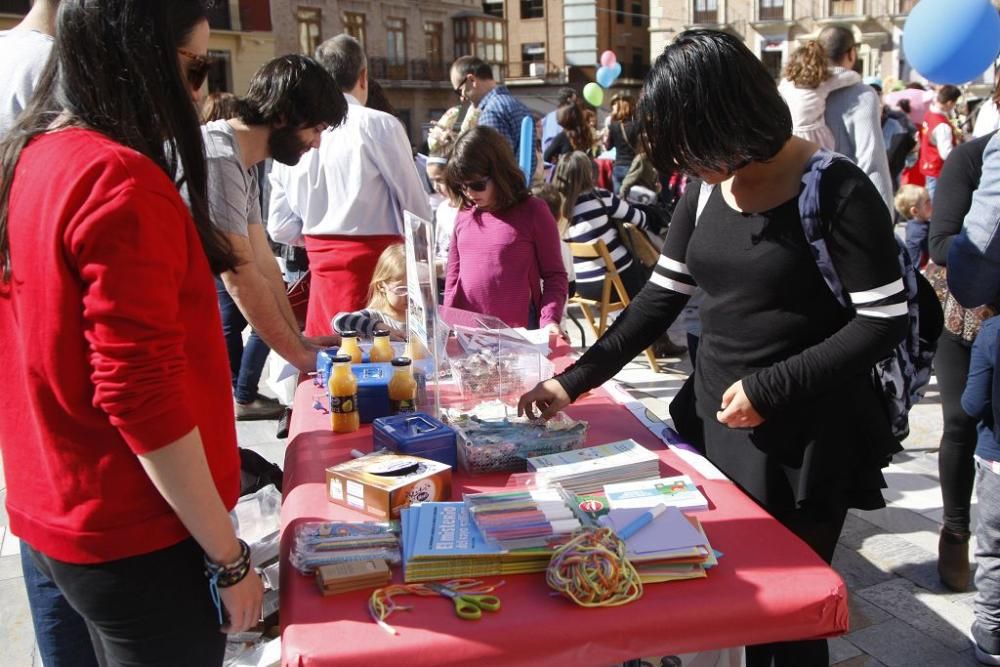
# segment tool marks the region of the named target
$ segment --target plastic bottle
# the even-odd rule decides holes
[[[360,419],[357,400],[357,381],[351,369],[351,357],[342,354],[334,357],[328,387],[330,397],[331,419],[332,430],[336,433],[350,433],[358,430],[360,425]]]
[[[417,339],[411,337],[408,340],[405,350],[405,356],[412,360],[419,360],[425,358],[424,347],[422,343]]]
[[[339,354],[349,356],[352,363],[358,364],[362,363],[362,352],[358,342],[356,331],[344,331],[341,335],[341,345],[339,350]]]
[[[371,363],[382,362],[388,362],[392,360],[394,356],[393,350],[390,344],[389,331],[378,331],[374,333],[374,342],[369,354],[369,359]]]
[[[394,371],[388,386],[389,401],[392,414],[411,413],[416,411],[416,405],[417,383],[414,377],[411,360],[406,357],[397,357],[391,361]]]

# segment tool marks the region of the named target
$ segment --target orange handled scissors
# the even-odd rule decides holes
[[[458,617],[465,620],[480,620],[483,611],[494,612],[498,611],[501,605],[500,600],[496,595],[466,594],[436,583],[430,583],[426,586],[438,594],[453,600],[455,607],[455,612]]]

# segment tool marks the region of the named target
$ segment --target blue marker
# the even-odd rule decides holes
[[[667,510],[668,506],[662,503],[645,512],[629,523],[617,533],[619,538],[624,541],[632,536]]]

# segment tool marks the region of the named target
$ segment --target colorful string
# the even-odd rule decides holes
[[[369,612],[375,622],[387,632],[394,635],[399,633],[385,621],[395,611],[410,611],[413,607],[396,604],[394,597],[402,595],[437,596],[441,595],[424,584],[411,584],[407,585],[396,584],[375,590],[369,600]],[[448,588],[470,594],[483,594],[490,593],[504,584],[503,580],[493,585],[486,585],[483,581],[468,579],[455,579],[441,584]]]
[[[607,527],[582,532],[555,551],[546,573],[546,580],[550,588],[584,607],[621,606],[642,597],[643,587],[638,573],[626,557],[624,543]]]

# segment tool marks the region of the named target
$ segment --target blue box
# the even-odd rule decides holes
[[[427,414],[419,412],[389,416],[377,419],[373,422],[373,441],[375,450],[385,448],[398,453],[417,456],[447,464],[455,468],[457,464],[456,433],[452,428]]]
[[[352,371],[357,380],[358,390],[358,402],[361,423],[371,423],[377,419],[391,414],[391,409],[388,391],[388,385],[393,373],[391,363],[366,363],[352,365]]]

